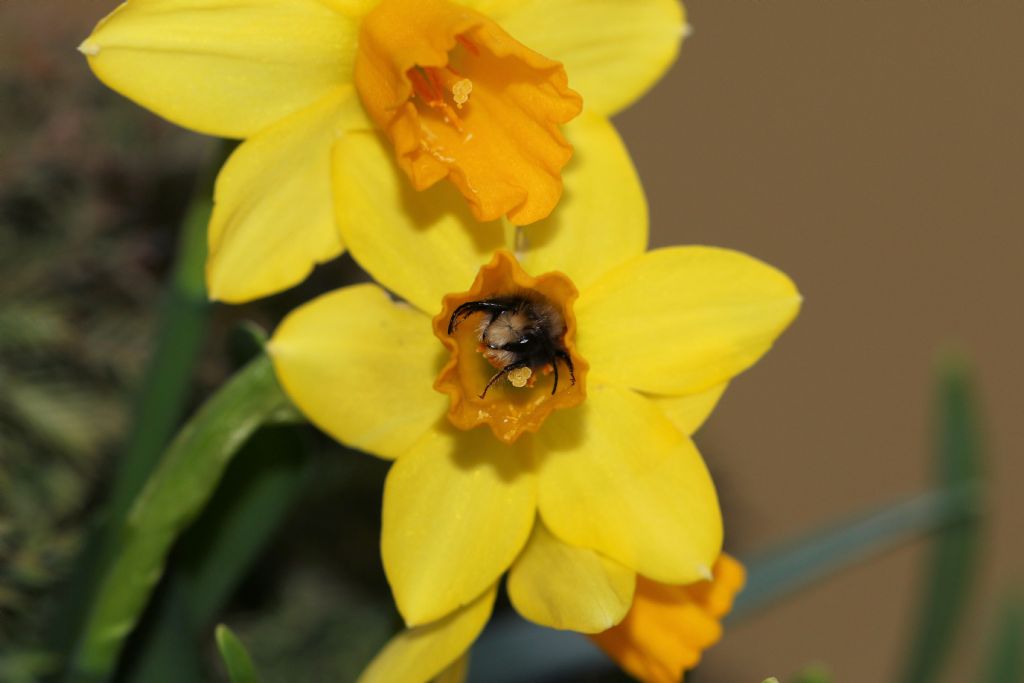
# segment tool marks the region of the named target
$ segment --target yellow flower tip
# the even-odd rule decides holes
[[[92,56],[96,56],[100,54],[101,48],[97,43],[91,41],[91,39],[88,39],[81,43],[77,48],[78,51],[87,57]]]
[[[745,580],[745,571],[739,562],[724,553],[714,565],[712,579],[685,586],[672,586],[658,583],[644,577],[638,577],[632,607],[623,620],[612,629],[590,636],[621,668],[644,683],[676,683],[682,679],[683,673],[698,664],[704,651],[716,643],[722,635],[720,620],[730,611],[735,596],[742,587]]]
[[[478,221],[491,221],[506,215],[519,226],[548,217],[562,195],[561,171],[573,153],[559,128],[582,111],[582,98],[568,87],[568,79],[562,65],[528,49],[484,15],[446,0],[383,0],[362,20],[354,71],[355,83],[367,113],[392,141],[398,162],[418,191],[448,177],[462,193]]]
[[[467,430],[483,424],[488,424],[496,437],[507,443],[513,443],[525,432],[536,432],[553,410],[579,405],[585,399],[588,364],[575,349],[576,321],[572,306],[579,294],[570,279],[560,272],[550,272],[535,278],[525,272],[511,253],[501,250],[481,269],[469,291],[445,296],[440,314],[433,319],[433,330],[450,354],[433,387],[450,397],[449,421],[459,429]]]

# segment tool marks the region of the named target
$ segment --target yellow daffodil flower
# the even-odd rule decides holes
[[[562,194],[561,171],[573,152],[560,127],[579,113],[583,96],[589,112],[608,117],[637,99],[664,71],[676,55],[683,32],[683,12],[677,0],[357,0],[128,0],[100,23],[80,48],[96,75],[110,87],[177,124],[212,135],[245,140],[226,162],[215,187],[215,206],[209,229],[208,290],[213,299],[237,303],[273,293],[302,281],[316,264],[332,259],[344,250],[337,222],[366,220],[382,208],[380,197],[364,197],[357,203],[370,214],[344,206],[338,195],[353,192],[351,176],[360,174],[340,143],[354,131],[380,130],[391,140],[392,150],[380,149],[373,165],[394,157],[418,191],[447,178],[463,194],[476,222],[504,217],[521,226],[548,216]]]
[[[642,577],[638,577],[632,607],[623,620],[610,630],[590,636],[620,667],[644,683],[681,683],[684,672],[697,666],[704,651],[716,643],[722,636],[721,619],[731,610],[734,599],[746,580],[743,565],[724,553],[715,564],[712,579],[685,586],[671,586],[659,584]]]
[[[393,461],[384,490],[382,557],[398,608],[409,626],[366,673],[365,681],[426,681],[458,659],[488,620],[498,580],[507,571],[511,602],[524,617],[543,625],[586,633],[604,632],[627,616],[640,577],[676,587],[709,578],[721,550],[722,526],[715,489],[690,435],[709,413],[729,380],[755,362],[796,315],[801,297],[785,274],[742,253],[707,247],[674,247],[648,251],[644,195],[607,120],[585,116],[568,126],[584,151],[565,171],[566,198],[552,217],[526,230],[527,244],[515,244],[515,232],[494,223],[466,232],[464,204],[452,192],[443,206],[406,192],[402,172],[393,164],[375,163],[383,143],[374,135],[349,134],[342,143],[351,162],[339,171],[350,175],[340,205],[361,213],[360,197],[379,208],[342,232],[355,258],[375,279],[405,301],[396,302],[377,284],[356,285],[328,293],[289,314],[268,345],[281,385],[311,421],[343,443]],[[487,308],[510,297],[524,298],[541,313],[546,342],[515,345],[522,309]]]

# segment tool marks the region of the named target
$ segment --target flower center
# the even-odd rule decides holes
[[[579,95],[569,89],[563,66],[526,48],[484,15],[446,0],[382,0],[362,21],[355,65],[355,83],[368,114],[393,142],[398,163],[419,191],[449,177],[464,196],[478,221],[489,221],[505,216],[521,226],[549,215],[561,196],[561,170],[573,153],[558,127],[576,116],[583,106]]]
[[[434,332],[449,351],[449,358],[434,384],[434,388],[450,396],[449,420],[459,429],[470,429],[482,424],[488,424],[497,438],[512,444],[523,432],[536,432],[552,410],[578,405],[584,400],[588,364],[575,350],[575,319],[572,307],[578,291],[566,276],[555,271],[535,278],[527,274],[508,251],[500,251],[480,271],[471,288],[465,292],[445,296],[441,313],[433,320]]]

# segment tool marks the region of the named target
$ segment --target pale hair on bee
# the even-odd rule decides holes
[[[520,293],[464,303],[453,312],[448,325],[448,334],[451,335],[461,322],[476,314],[483,314],[476,330],[476,337],[483,346],[483,353],[499,370],[489,380],[479,398],[484,398],[492,385],[504,376],[509,376],[514,386],[525,386],[529,376],[547,366],[552,368],[554,379],[551,394],[556,393],[559,381],[559,361],[563,362],[569,371],[572,385],[576,381],[571,357],[565,348],[563,339],[566,327],[563,317],[557,308],[541,296],[531,293]]]

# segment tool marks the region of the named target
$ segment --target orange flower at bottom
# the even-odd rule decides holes
[[[680,683],[685,671],[694,668],[699,662],[703,651],[718,642],[722,634],[721,619],[731,610],[734,598],[745,582],[745,571],[740,562],[723,553],[714,565],[712,580],[683,586],[664,585],[638,575],[633,605],[624,619],[616,627],[589,637],[624,670],[645,683]]]

